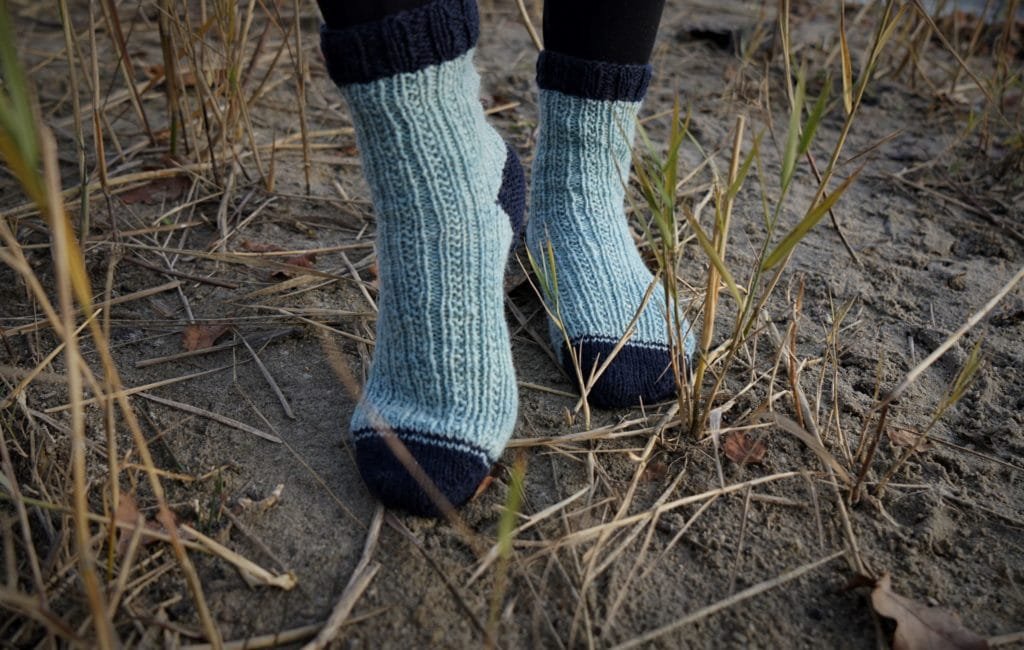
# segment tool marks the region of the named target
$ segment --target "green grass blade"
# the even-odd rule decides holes
[[[830,97],[830,83],[826,82],[825,86],[815,103],[808,118],[799,142],[798,151],[798,155],[803,155],[808,150],[817,129],[821,122],[828,102]]]
[[[780,243],[767,257],[761,267],[763,271],[770,269],[786,258],[795,247],[806,235],[823,217],[845,192],[863,169],[863,164],[837,188],[817,205],[810,209],[803,219],[786,236]]]
[[[22,68],[17,58],[14,32],[5,0],[0,0],[0,70],[3,82],[0,98],[0,152],[11,171],[23,186],[31,199],[37,203],[46,200],[40,173],[41,157],[39,139],[29,87]]]
[[[687,210],[685,214],[687,222],[697,238],[700,246],[707,256],[712,265],[716,268],[722,279],[726,284],[731,296],[739,306],[743,303],[741,295],[739,290],[732,275],[718,254],[714,245],[697,222],[692,213]]]
[[[727,189],[726,194],[727,200],[731,201],[735,198],[741,188],[750,168],[759,152],[760,144],[764,133],[763,129],[755,138],[751,149],[741,165],[734,180]]]
[[[845,22],[845,1],[840,6],[840,40],[842,71],[843,97],[844,106],[847,116],[853,112],[853,89],[852,64],[850,52],[846,37]]]
[[[798,145],[800,141],[801,125],[801,117],[805,93],[805,68],[801,66],[798,76],[797,86],[794,94],[793,103],[790,109],[790,118],[783,158],[781,178],[781,185],[783,189],[787,188],[795,171],[795,166],[798,153]]]

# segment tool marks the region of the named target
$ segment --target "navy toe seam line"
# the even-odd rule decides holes
[[[489,453],[483,448],[469,442],[441,434],[413,429],[399,427],[389,431],[381,431],[371,428],[362,428],[351,432],[356,442],[366,441],[387,436],[392,436],[402,439],[410,439],[423,444],[452,447],[464,453],[480,457],[487,462],[493,462]]]
[[[581,344],[597,344],[614,346],[617,345],[621,337],[617,337],[598,335],[585,335],[571,338],[570,342],[574,348]],[[646,350],[670,352],[669,346],[659,342],[647,342],[630,339],[624,344],[623,348],[641,348]]]

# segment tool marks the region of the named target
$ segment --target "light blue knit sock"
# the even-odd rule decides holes
[[[635,120],[650,77],[650,66],[610,64],[583,60],[548,51],[538,60],[538,83],[540,87],[540,131],[532,174],[530,217],[527,227],[527,242],[532,255],[539,261],[550,244],[557,274],[559,311],[571,345],[576,351],[584,378],[607,359],[641,305],[653,277],[636,250],[624,213],[624,182],[628,179]],[[663,290],[659,283],[636,324],[636,330],[589,393],[590,402],[598,406],[613,407],[660,401],[676,393],[672,370]],[[568,372],[574,376],[571,356],[566,352],[563,334],[551,323],[551,338]],[[684,322],[686,360],[692,356],[695,340]]]
[[[395,454],[389,441],[399,440],[449,502],[461,506],[472,494],[502,452],[514,428],[517,412],[517,391],[504,312],[503,275],[513,236],[513,221],[522,219],[524,192],[522,171],[516,158],[486,121],[478,98],[479,78],[471,62],[478,25],[474,0],[440,0],[369,26],[370,36],[324,29],[323,47],[331,74],[341,87],[352,114],[363,164],[377,216],[377,251],[380,287],[376,341],[371,372],[351,422],[358,466],[368,487],[384,504],[420,514],[438,515],[438,505]],[[366,55],[375,46],[382,50]]]

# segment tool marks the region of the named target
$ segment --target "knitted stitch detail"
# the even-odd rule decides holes
[[[325,24],[321,28],[321,48],[330,77],[338,85],[370,82],[402,73],[410,73],[457,58],[475,46],[479,35],[479,21],[476,0],[435,0],[420,7],[390,15],[378,21],[356,25],[338,30],[329,29]]]
[[[387,440],[380,436],[371,436],[359,440],[355,447],[356,461],[364,480],[382,504],[390,508],[398,508],[423,516],[439,517],[443,514],[401,463],[397,462]],[[397,428],[394,433],[434,484],[452,505],[461,505],[472,497],[478,485],[489,472],[492,462],[481,455],[449,447],[443,447],[421,439],[422,433]]]
[[[634,405],[638,399],[646,404],[662,401],[674,395],[676,386],[667,346],[661,345],[635,345],[627,342],[619,351],[588,394],[589,404],[601,408],[613,408]],[[588,336],[570,341],[572,345],[585,378],[589,372],[600,367],[611,355],[618,343],[618,339],[613,340],[609,337]],[[561,357],[563,367],[569,376],[575,376],[572,357],[563,350]]]
[[[590,61],[545,49],[539,56],[537,63],[537,84],[541,90],[552,90],[584,99],[615,101],[638,102],[643,99],[651,79],[652,69],[650,65],[642,64],[616,64],[597,61]]]
[[[636,248],[624,211],[624,185],[628,178],[638,101],[619,101],[584,98],[554,90],[540,90],[540,129],[532,176],[530,219],[527,225],[527,243],[534,258],[546,265],[548,246],[553,253],[558,295],[558,310],[569,341],[579,353],[580,368],[585,376],[606,360],[638,311],[653,279]],[[596,406],[616,407],[661,401],[675,390],[673,373],[666,371],[671,365],[664,290],[659,282],[653,290],[632,334],[588,395]],[[562,331],[551,321],[549,334],[564,366],[575,376],[571,356],[566,353]],[[685,356],[692,357],[695,342],[688,323],[683,323]]]
[[[482,463],[488,463],[490,459],[486,450],[470,442],[449,436],[425,431],[418,431],[410,429],[400,429],[401,434],[385,429],[380,431],[371,428],[352,431],[352,438],[358,444],[373,438],[393,437],[397,436],[404,441],[414,440],[424,445],[440,448],[456,450],[463,454],[477,458]]]
[[[377,219],[377,251],[380,289],[376,344],[370,374],[350,423],[359,469],[370,491],[385,504],[422,515],[438,515],[428,497],[390,450],[386,438],[396,434],[426,473],[454,506],[470,498],[511,437],[517,417],[517,390],[504,311],[503,274],[512,241],[514,223],[522,221],[524,198],[523,174],[517,158],[486,121],[478,96],[479,80],[469,51],[453,60],[363,84],[351,84],[341,87],[349,106]]]
[[[498,203],[502,209],[510,218],[513,232],[513,246],[520,241],[524,230],[525,222],[526,193],[525,188],[526,183],[524,171],[518,157],[511,146],[507,146],[507,154],[502,175],[502,182],[497,199]]]

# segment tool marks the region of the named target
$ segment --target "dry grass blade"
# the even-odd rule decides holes
[[[336,640],[342,628],[345,624],[353,608],[380,568],[380,564],[372,561],[382,525],[384,512],[383,506],[378,505],[371,520],[361,558],[353,572],[351,577],[331,615],[326,623],[313,641],[303,646],[303,650],[321,650]]]
[[[700,609],[670,624],[661,627],[621,644],[614,646],[616,650],[642,646],[679,628],[705,618],[798,578],[843,556],[847,551],[838,551],[832,554],[736,593],[731,596],[706,607]]]
[[[219,423],[254,435],[274,443],[281,443],[282,441],[279,437],[260,430],[252,426],[229,417],[174,400],[153,395],[141,391],[138,396],[157,403],[213,420]],[[117,395],[125,395],[125,391],[120,391]]]
[[[37,598],[31,595],[19,593],[11,590],[5,586],[0,588],[0,604],[6,609],[26,615],[46,627],[51,633],[72,643],[80,644],[84,641],[68,623],[42,605]]]
[[[540,37],[533,23],[528,10],[525,4],[525,0],[516,0],[517,9],[524,26],[538,52],[543,50],[543,45]]]
[[[292,590],[298,583],[296,577],[291,573],[279,574],[275,575],[267,570],[187,525],[181,525],[181,531],[185,534],[194,539],[209,552],[225,560],[236,568],[243,579],[251,586],[261,585],[274,587],[286,590]],[[174,537],[172,533],[168,538]]]
[[[511,531],[509,535],[513,539],[545,520],[565,510],[567,506],[584,496],[591,490],[588,485],[566,498],[528,517],[527,521]],[[489,567],[499,558],[502,548],[500,541],[492,546],[480,560],[476,569],[467,580],[466,585],[468,587],[486,572]]]
[[[853,479],[849,473],[835,457],[827,451],[822,443],[814,436],[792,419],[773,411],[755,416],[755,420],[772,422],[783,431],[793,436],[799,440],[818,457],[821,462],[833,471],[848,485],[852,484]]]
[[[872,410],[877,411],[887,406],[900,397],[910,385],[914,383],[926,369],[932,365],[940,358],[961,338],[975,326],[1003,300],[1024,277],[1024,267],[1021,267],[996,293],[989,301],[967,319],[964,324],[952,334],[937,348],[911,370],[896,388],[891,391]]]
[[[243,336],[239,332],[239,336],[255,362],[264,378],[273,391],[287,417],[294,420],[295,415],[287,399],[270,372],[263,363],[256,351]]]
[[[28,373],[14,389],[12,389],[0,404],[0,410],[12,405],[32,381],[42,373],[54,360],[58,356],[62,353],[65,347],[65,343],[61,342],[39,363],[35,367],[32,371]],[[101,310],[97,310],[74,330],[73,335],[78,336],[90,323],[95,318],[101,313]]]
[[[104,301],[102,308],[126,303],[142,299],[168,291],[178,289],[182,284],[178,281],[171,281],[164,284],[134,292]],[[52,326],[52,321],[48,319],[42,319],[37,321],[5,330],[5,336],[14,336],[36,331],[47,326]],[[92,327],[90,317],[82,326]],[[93,308],[102,306],[94,303]],[[80,326],[77,331],[82,331]]]
[[[611,522],[574,531],[557,540],[556,545],[561,546],[569,546],[585,542],[605,534],[614,529],[630,526],[640,522],[648,521],[665,513],[693,503],[698,503],[705,500],[728,494],[766,483],[802,476],[801,472],[782,472],[712,490],[669,501],[647,511],[619,518]]]

